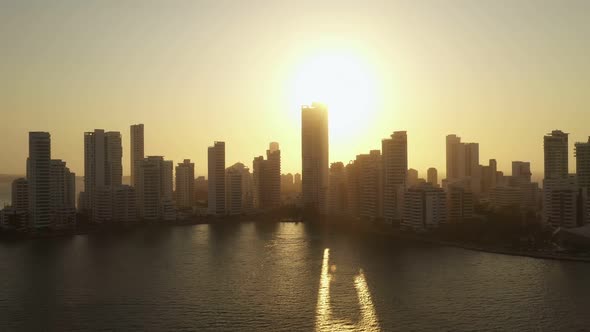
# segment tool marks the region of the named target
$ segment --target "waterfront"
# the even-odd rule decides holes
[[[84,329],[151,330],[233,330],[238,329],[294,330],[351,329],[364,328],[368,330],[574,330],[590,326],[585,308],[590,304],[590,264],[499,255],[409,242],[398,242],[386,237],[321,231],[302,224],[284,223],[243,223],[234,225],[207,225],[143,228],[124,233],[80,235],[71,237],[0,243],[0,321],[9,329],[60,330]]]

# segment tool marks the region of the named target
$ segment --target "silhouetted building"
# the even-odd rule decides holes
[[[544,175],[545,179],[560,179],[567,178],[568,174],[568,134],[559,130],[555,130],[544,136]]]
[[[202,202],[206,202],[208,198],[208,181],[204,176],[200,176],[195,179],[195,203]]]
[[[404,204],[403,219],[401,223],[402,228],[414,230],[419,232],[434,229],[447,222],[446,194],[443,189],[434,187],[429,184],[421,184],[421,185],[410,188],[405,192],[404,199]]]
[[[448,135],[446,139],[447,173],[445,184],[451,184],[457,181],[469,180],[469,190],[478,194],[481,190],[481,167],[479,164],[479,143],[461,143],[461,138],[455,135]]]
[[[369,154],[358,155],[356,161],[359,168],[359,216],[366,219],[375,220],[382,217],[383,197],[383,184],[382,179],[383,173],[381,159],[381,155],[379,150],[371,150]]]
[[[360,190],[361,192],[360,184],[361,183],[359,170],[360,172],[359,162],[355,160],[346,165],[345,169],[347,189],[347,203],[348,207],[347,212],[350,216],[355,217],[360,217]]]
[[[588,195],[590,192],[590,136],[587,142],[581,142],[575,143],[576,170],[577,182],[580,189],[581,203],[583,205],[581,218],[584,225],[590,223],[590,199]]]
[[[407,170],[407,186],[410,187],[418,185],[418,171],[415,169],[414,169],[411,168]]]
[[[75,197],[76,193],[75,182],[75,173],[71,172],[64,161],[60,160],[51,160],[51,187],[51,204],[52,226],[56,228],[61,228],[73,226],[75,223],[76,212],[75,205]]]
[[[140,217],[145,220],[169,220],[174,219],[174,205],[171,199],[172,175],[172,161],[165,161],[162,156],[148,156],[140,165],[138,175],[136,192]]]
[[[307,106],[302,106],[302,191],[303,205],[306,213],[315,214],[324,214],[326,211],[326,205],[329,175],[329,150],[328,127],[328,112],[326,106],[318,103],[313,103],[311,107]]]
[[[461,187],[450,185],[447,189],[447,207],[448,215],[447,222],[462,222],[473,218],[474,206],[473,198],[473,194],[469,191]]]
[[[346,215],[348,207],[347,203],[348,199],[346,177],[344,165],[342,162],[336,162],[331,164],[330,169],[330,174],[328,196],[328,202],[327,206],[328,210],[328,215],[336,216]]]
[[[271,209],[279,207],[281,202],[280,198],[281,186],[281,179],[280,172],[281,164],[280,151],[278,148],[278,143],[272,142],[268,151],[267,152],[267,161],[261,156],[254,158],[253,163],[254,207],[261,209]]]
[[[294,176],[294,182],[293,180],[295,191],[297,192],[301,192],[302,190],[302,180],[301,175],[300,173],[296,173]]]
[[[248,168],[243,163],[237,163],[226,169],[226,213],[229,215],[238,215],[248,213],[252,208],[253,197],[251,176]]]
[[[281,193],[290,193],[295,191],[294,184],[294,179],[292,173],[287,173],[289,174],[281,174]]]
[[[85,207],[82,208],[89,212],[92,220],[98,223],[101,218],[97,218],[98,201],[97,192],[100,188],[101,194],[101,209],[108,209],[105,204],[108,200],[104,198],[105,192],[114,188],[122,184],[122,147],[121,136],[119,132],[105,132],[101,129],[97,129],[93,132],[86,132],[84,136],[84,153],[85,155],[84,168]]]
[[[135,187],[136,185],[136,179],[139,167],[139,163],[143,162],[145,156],[144,147],[144,125],[142,124],[130,125],[130,159],[131,181],[131,185]]]
[[[574,227],[575,222],[568,220],[559,221],[558,218],[569,218],[570,213],[565,211],[569,209],[570,204],[562,204],[564,200],[571,199],[568,193],[573,189],[574,184],[568,174],[568,134],[558,130],[553,130],[551,133],[544,136],[544,171],[545,177],[543,183],[543,221],[556,227],[562,225],[566,227]],[[576,188],[578,183],[575,183]]]
[[[50,227],[51,222],[51,149],[50,134],[47,132],[29,132],[29,156],[27,160],[27,169],[28,191],[29,202],[28,206],[30,222],[30,227],[37,229]]]
[[[382,139],[382,146],[383,180],[383,216],[387,222],[400,221],[402,217],[403,203],[402,197],[406,187],[408,163],[407,142],[407,133],[404,131],[397,131],[392,134],[390,139]]]
[[[28,181],[24,178],[19,178],[12,181],[11,205],[16,212],[23,213],[28,213],[29,203],[29,194]]]
[[[114,187],[112,191],[112,217],[114,221],[121,223],[132,223],[137,221],[137,208],[136,204],[137,200],[135,188],[128,185],[122,185]],[[135,174],[139,175],[138,173]],[[139,173],[139,167],[138,170]]]
[[[433,185],[434,186],[438,186],[438,182],[437,169],[432,167],[427,169],[427,182]]]
[[[208,148],[208,213],[212,215],[224,215],[225,213],[225,142],[215,142],[213,146]]]
[[[176,167],[176,203],[179,208],[189,208],[193,206],[195,202],[195,188],[194,167],[194,163],[190,163],[190,159],[185,159],[183,163],[179,163]]]

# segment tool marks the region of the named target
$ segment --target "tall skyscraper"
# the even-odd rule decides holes
[[[50,134],[47,132],[29,132],[29,156],[27,162],[27,172],[29,205],[28,203],[30,226],[35,229],[48,228],[51,224],[51,147]]]
[[[383,201],[383,216],[387,222],[401,221],[403,205],[402,207],[401,195],[405,190],[407,182],[408,157],[407,148],[407,133],[404,131],[397,131],[392,134],[390,139],[382,139],[383,182],[383,190],[384,194]]]
[[[104,196],[106,192],[122,184],[122,147],[121,136],[119,132],[106,132],[101,129],[97,129],[93,132],[86,132],[84,136],[84,152],[85,156],[84,167],[84,185],[85,191],[84,199],[86,206],[82,208],[89,212],[92,221],[99,221],[100,218],[96,218],[98,211],[98,198],[97,193],[100,189],[101,195],[101,210],[107,209],[105,205],[108,200]]]
[[[179,208],[188,208],[192,207],[195,203],[194,194],[195,196],[194,180],[195,182],[194,171],[194,163],[190,163],[190,159],[185,159],[183,163],[179,163],[176,167],[176,203]]]
[[[281,162],[280,151],[278,147],[278,143],[272,142],[267,153],[267,158],[266,160],[261,156],[254,158],[253,165],[254,204],[256,208],[263,209],[272,209],[280,206],[281,178],[280,172],[281,166]]]
[[[214,142],[214,146],[208,148],[208,213],[214,215],[225,215],[225,142]]]
[[[438,187],[438,180],[437,169],[432,167],[427,170],[427,182],[431,184],[436,187],[437,185]]]
[[[568,174],[568,134],[558,130],[553,130],[551,133],[544,136],[544,175],[545,179],[562,179],[567,178]]]
[[[517,161],[513,161],[512,164],[512,178],[516,180],[519,183],[530,183],[531,181],[531,177],[532,175],[530,167],[530,162]]]
[[[446,140],[446,178],[449,182],[455,179],[460,178],[464,172],[464,149],[461,144],[461,138],[455,135],[447,135]]]
[[[544,167],[543,194],[543,221],[555,227],[575,227],[577,224],[578,185],[575,177],[568,176],[568,134],[558,130],[553,130],[551,133],[544,136]]]
[[[138,163],[143,162],[145,154],[144,149],[144,124],[137,124],[135,125],[131,125],[130,130],[130,159],[131,181],[131,185],[135,187],[136,185],[136,177],[138,172],[137,168],[139,167]]]
[[[312,106],[302,106],[302,193],[303,205],[306,213],[317,214],[324,214],[326,211],[326,205],[329,176],[329,148],[328,125],[328,112],[326,106],[319,103],[313,103]]]

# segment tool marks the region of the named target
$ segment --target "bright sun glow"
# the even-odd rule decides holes
[[[331,138],[338,139],[362,134],[375,114],[377,105],[376,98],[376,77],[369,63],[356,54],[348,52],[338,52],[334,51],[317,54],[308,57],[297,66],[294,73],[292,92],[292,102],[298,105],[311,104],[314,100],[328,105],[330,133]]]

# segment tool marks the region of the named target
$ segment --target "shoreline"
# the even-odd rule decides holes
[[[405,240],[411,242],[417,242],[440,246],[451,247],[467,250],[494,254],[542,259],[555,260],[590,263],[590,256],[583,257],[566,254],[547,252],[527,251],[503,248],[497,248],[469,243],[464,243],[431,238],[409,233],[404,233],[384,225],[365,225],[354,222],[337,223],[333,222],[316,223],[315,226],[324,227],[331,229],[345,230],[349,232],[359,231],[366,233],[390,237]],[[0,242],[7,242],[29,240],[57,238],[69,236],[114,233],[145,228],[160,228],[203,225],[247,223],[306,223],[302,221],[285,218],[264,218],[260,220],[253,220],[249,218],[241,217],[239,218],[209,218],[184,222],[162,223],[155,222],[149,223],[119,224],[105,225],[67,230],[61,230],[48,233],[37,234],[31,233],[0,233]]]

